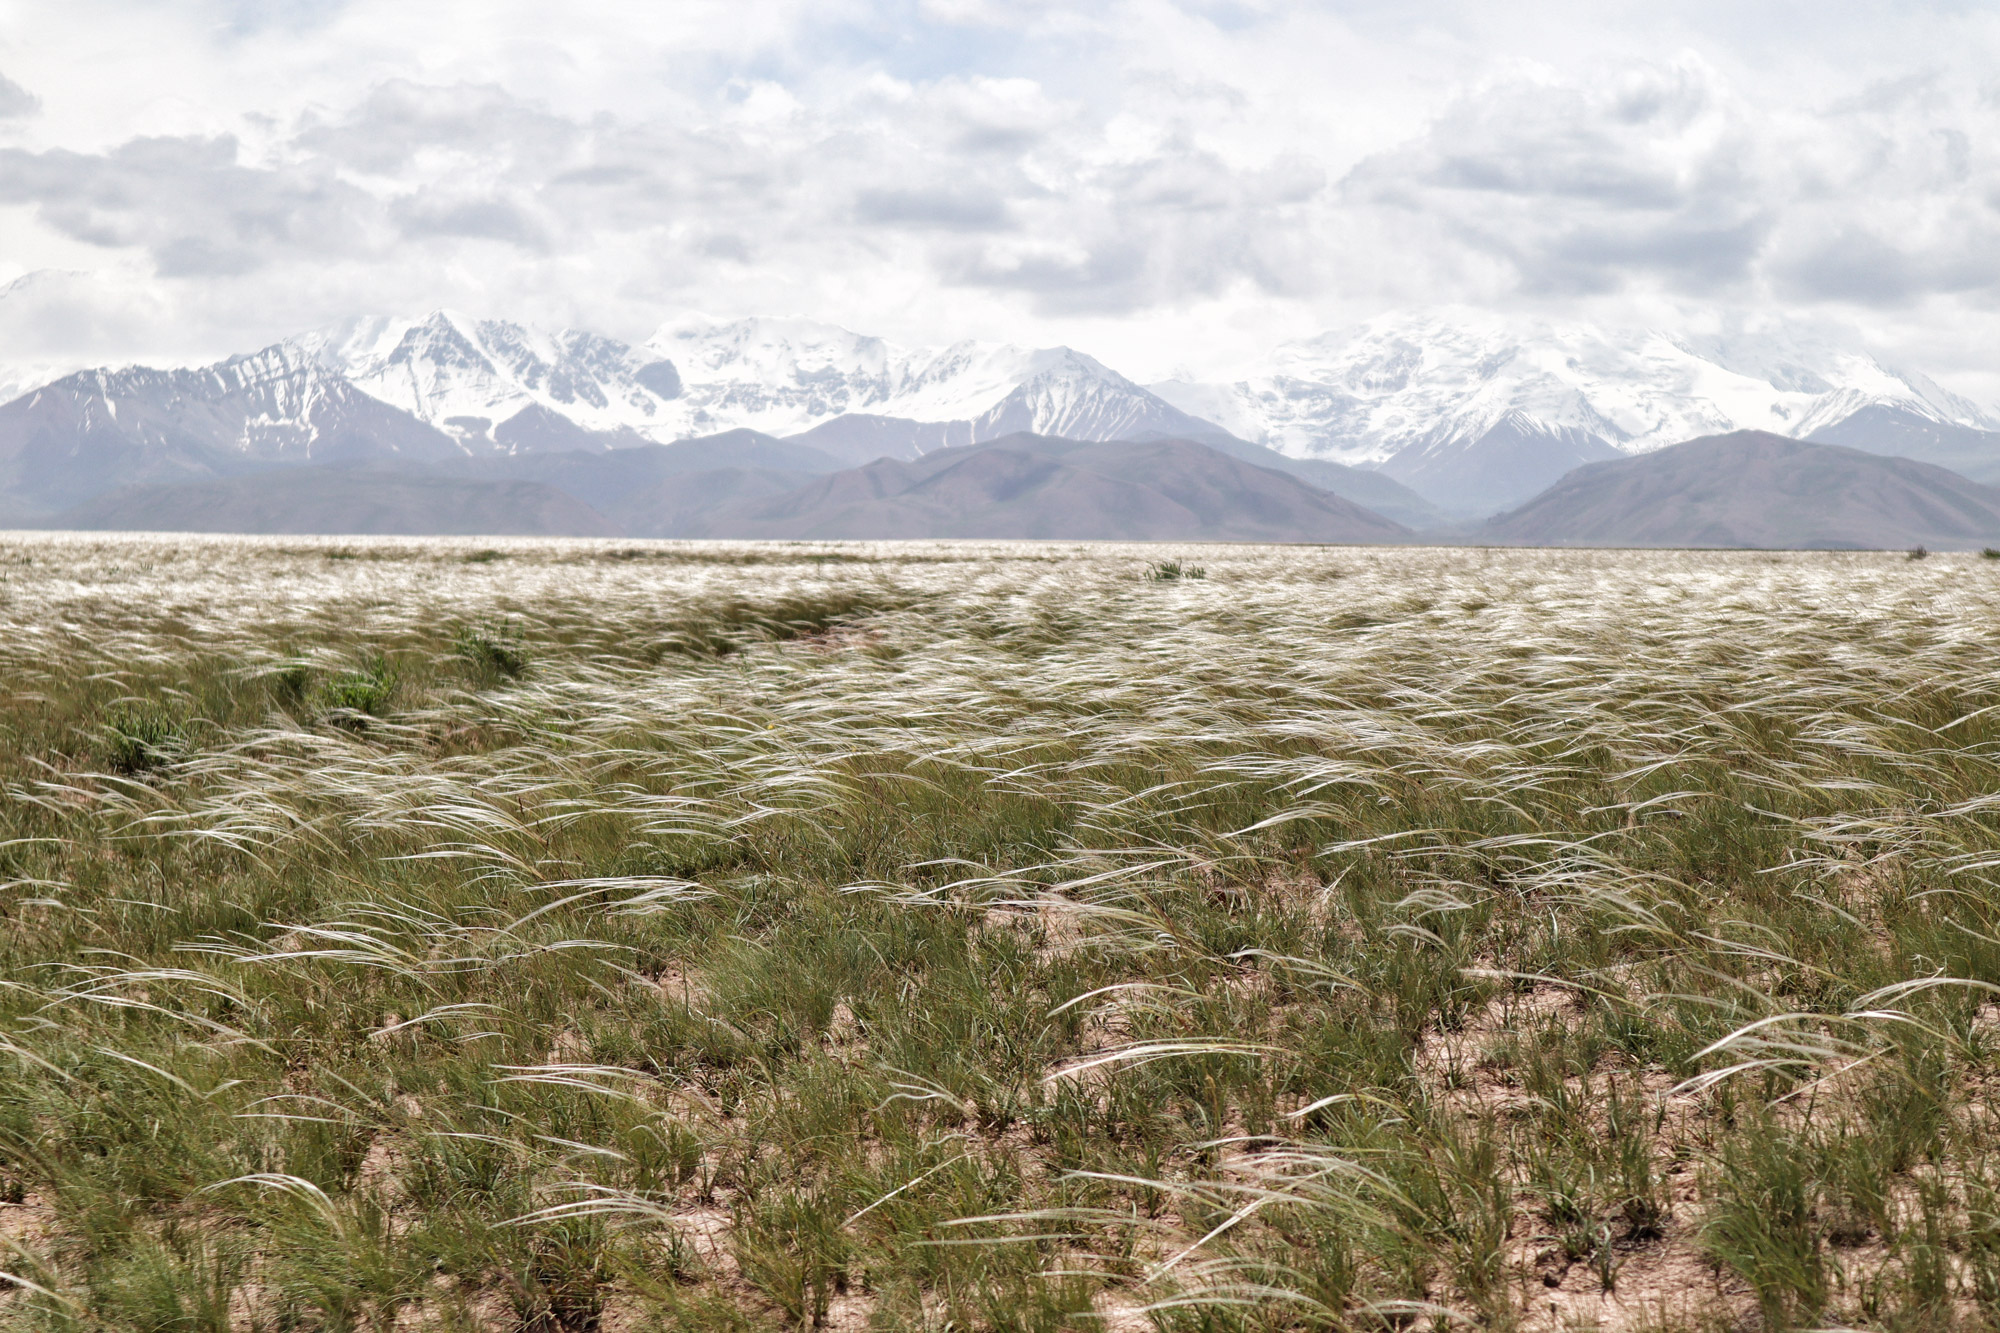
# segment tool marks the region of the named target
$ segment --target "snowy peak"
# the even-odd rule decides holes
[[[295,348],[280,345],[204,367],[166,370],[138,367],[78,371],[0,406],[0,489],[5,511],[18,517],[53,513],[119,486],[210,477],[276,463],[435,461],[460,452],[443,433],[358,389]]]
[[[699,435],[742,426],[779,436],[803,433],[846,415],[949,426],[967,422],[975,439],[1026,430],[1090,440],[1117,438],[1110,432],[1215,433],[1212,424],[1193,420],[1082,352],[1064,347],[1037,349],[967,340],[939,349],[903,347],[834,326],[796,319],[756,319],[728,322],[694,318],[664,327],[646,345],[653,352],[673,360],[684,380],[688,433]]]
[[[858,334],[840,327],[797,318],[755,318],[723,322],[705,316],[693,316],[661,327],[644,346],[675,361],[687,382],[694,384],[757,381],[772,385],[818,381],[873,386],[889,383],[901,354],[882,339]]]
[[[1417,444],[1478,440],[1496,431],[1587,435],[1630,453],[1698,437],[1745,428],[1803,436],[1871,405],[1893,406],[1928,419],[1976,429],[1993,425],[1977,407],[1918,375],[1891,370],[1865,354],[1787,331],[1701,339],[1648,330],[1614,330],[1587,324],[1507,320],[1484,312],[1450,310],[1383,317],[1348,332],[1328,334],[1278,347],[1262,372],[1232,384],[1170,382],[1153,388],[1175,406],[1213,418],[1237,434],[1292,454],[1378,464]]]
[[[893,399],[902,379],[902,354],[882,340],[802,319],[757,318],[728,322],[693,317],[661,328],[645,345],[647,352],[675,365],[684,389],[677,434],[687,437],[743,427],[774,435],[790,435],[849,412],[881,412],[880,405]]]
[[[582,330],[543,331],[506,321],[472,319],[456,312],[438,311],[417,321],[371,317],[296,338],[286,345],[345,376],[367,393],[474,444],[491,444],[495,428],[533,407],[556,412],[586,433],[633,429],[650,438],[676,438],[681,415],[672,405],[682,392],[679,374],[671,363],[623,343]]]
[[[59,402],[85,422],[109,425],[139,443],[155,443],[182,432],[206,446],[253,461],[308,460],[324,454],[325,444],[359,421],[384,434],[384,453],[397,453],[406,441],[420,437],[426,446],[437,443],[408,420],[292,348],[281,344],[204,367],[166,370],[139,367],[87,369],[34,391],[23,399],[30,409],[52,410]]]
[[[980,441],[1021,431],[1076,440],[1111,440],[1171,436],[1201,440],[1224,433],[1210,422],[1199,420],[1087,356],[1064,347],[1034,354],[1035,373],[973,422],[973,436]]]

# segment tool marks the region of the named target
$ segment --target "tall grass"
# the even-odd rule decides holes
[[[2000,675],[1991,646],[2000,588],[1978,557],[1207,548],[1170,578],[1142,547],[99,539],[52,536],[0,541],[0,1273],[0,1325],[27,1328],[838,1328],[1985,1327],[2000,1316],[2000,1124],[1987,1110],[2000,1028]]]

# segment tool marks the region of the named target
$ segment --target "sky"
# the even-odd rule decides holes
[[[2000,1],[1552,3],[1263,0],[677,0],[642,4],[576,0],[0,0],[0,361],[54,365],[200,362],[355,315],[451,309],[640,338],[683,316],[803,315],[914,345],[974,338],[1080,346],[1134,377],[1225,377],[1251,369],[1278,344],[1398,310],[1454,304],[1528,317],[1715,332],[1793,324],[1831,329],[1994,406],[2000,392]]]

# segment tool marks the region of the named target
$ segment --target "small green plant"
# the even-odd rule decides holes
[[[1146,577],[1149,581],[1164,582],[1205,579],[1206,575],[1205,567],[1185,563],[1177,559],[1158,561],[1148,565]]]
[[[1992,547],[1984,547],[1981,552],[1982,557],[1989,560],[1996,559],[2000,559],[2000,550]]]
[[[395,683],[394,672],[385,658],[376,655],[364,660],[360,669],[336,676],[326,682],[322,689],[322,702],[335,722],[358,727],[366,725],[365,718],[382,716],[387,710]]]
[[[516,679],[525,673],[529,664],[528,654],[518,632],[511,625],[502,624],[495,626],[464,626],[459,630],[454,643],[454,653],[473,668],[474,672],[482,677]]]
[[[1918,545],[1910,550],[1907,555],[1907,559],[1911,561],[1919,561],[1927,558],[1929,554],[1928,550],[1922,545]]]
[[[105,717],[104,736],[108,762],[116,772],[135,773],[151,770],[171,760],[184,747],[184,722],[165,706],[155,701],[125,700],[113,705]]]

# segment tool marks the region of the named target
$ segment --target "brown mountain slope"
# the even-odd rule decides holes
[[[1495,543],[1530,545],[1844,549],[1973,548],[2000,542],[2000,492],[1930,464],[1746,430],[1695,440],[1647,454],[1579,467],[1522,507],[1489,520],[1478,536]]]
[[[774,500],[753,502],[716,513],[700,535],[799,538],[974,538],[1288,541],[1351,543],[1391,542],[1409,538],[1409,530],[1351,502],[1279,472],[1254,466],[1202,444],[1183,440],[1089,443],[1018,434],[986,444],[939,450],[910,461],[887,459],[822,477]]]
[[[368,535],[615,535],[615,527],[590,507],[552,486],[530,481],[481,481],[379,468],[285,467],[208,481],[166,486],[128,487],[100,496],[48,520],[45,527],[92,530]]]

